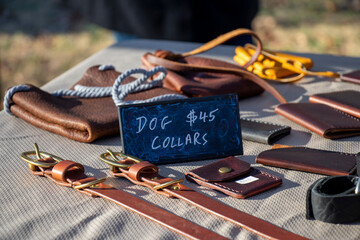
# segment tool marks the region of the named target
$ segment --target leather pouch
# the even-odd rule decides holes
[[[246,140],[262,143],[267,144],[272,144],[283,137],[289,134],[290,134],[291,128],[291,127],[262,121],[244,118],[241,118],[241,130],[243,139]]]
[[[360,135],[360,119],[354,117],[344,112],[340,111],[336,109],[323,104],[313,103],[288,103],[286,104],[281,104],[275,108],[275,112],[326,138],[333,139],[355,136]]]
[[[101,137],[109,136],[119,134],[118,111],[111,97],[93,98],[65,97],[56,97],[36,87],[30,85],[30,91],[18,92],[13,95],[10,109],[13,114],[35,126],[77,141],[84,142],[91,142]],[[102,87],[111,87],[120,73],[114,70],[108,70],[102,71],[98,70],[98,66],[93,66],[88,69],[83,76],[71,89],[77,84],[85,86]],[[159,95],[176,93],[168,89],[158,87],[146,91],[134,93],[129,95],[125,98],[126,101],[147,99]],[[122,84],[126,84],[135,80],[133,77],[127,77]]]
[[[318,94],[310,96],[309,101],[315,103],[319,103],[324,104],[349,114],[358,118],[360,118],[360,92],[351,90],[347,90],[345,91],[341,91],[319,94]],[[360,70],[359,72],[359,78],[360,76]]]
[[[274,145],[274,148],[260,153],[256,158],[256,162],[266,165],[271,166],[302,171],[326,175],[339,176],[353,174],[356,170],[356,155],[352,154],[314,149],[303,147],[294,147]]]
[[[281,184],[282,180],[277,177],[264,172],[250,166],[250,164],[234,157],[229,157],[193,170],[189,172],[185,173],[187,180],[191,181],[203,186],[220,191],[230,196],[237,198],[246,198],[262,192],[275,187]]]
[[[233,93],[237,93],[239,99],[247,98],[261,94],[264,90],[268,91],[282,103],[287,102],[276,90],[265,81],[254,74],[246,70],[246,67],[253,63],[257,58],[262,47],[261,42],[257,35],[252,31],[245,29],[237,29],[221,36],[188,53],[176,54],[170,51],[158,50],[153,54],[148,52],[142,56],[141,61],[146,69],[150,69],[158,65],[165,67],[169,71],[164,81],[164,87],[181,93],[190,97],[200,97]],[[197,54],[208,50],[236,36],[248,34],[253,36],[257,39],[258,43],[255,53],[244,66],[241,66],[215,59],[193,56]]]

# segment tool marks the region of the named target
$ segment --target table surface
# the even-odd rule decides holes
[[[0,239],[7,239],[182,239],[183,237],[155,223],[106,200],[99,198],[92,198],[65,187],[58,186],[47,179],[32,175],[26,164],[18,157],[22,152],[33,150],[33,143],[37,142],[41,150],[52,153],[66,159],[74,160],[84,165],[87,173],[97,178],[109,177],[106,183],[129,193],[229,238],[236,239],[257,239],[257,236],[230,223],[209,214],[181,200],[168,198],[155,194],[150,190],[140,186],[136,186],[124,179],[111,178],[107,165],[97,159],[108,147],[114,151],[122,151],[119,136],[98,140],[90,144],[77,142],[37,128],[18,118],[8,115],[3,110],[0,114],[1,183],[0,210]],[[282,178],[283,184],[279,187],[246,199],[236,199],[215,191],[188,182],[184,184],[216,200],[293,232],[312,239],[360,239],[359,222],[351,224],[331,224],[305,219],[306,201],[306,193],[309,186],[323,176],[315,174],[263,166],[255,163],[255,158],[260,152],[270,149],[271,146],[254,142],[244,141],[244,155],[238,157],[256,167]],[[122,42],[109,47],[97,53],[42,87],[46,91],[69,88],[72,84],[79,80],[88,67],[99,64],[113,64],[119,72],[142,65],[139,58],[146,52],[151,52],[157,49],[164,49],[176,52],[185,52],[193,49],[200,44],[165,41],[145,40],[140,39]],[[360,137],[355,137],[336,140],[325,139],[290,121],[275,113],[274,109],[278,103],[270,94],[264,93],[259,96],[240,101],[239,106],[242,117],[289,125],[293,129],[290,135],[276,142],[281,144],[307,147],[351,153],[358,153]],[[351,89],[360,91],[360,85],[336,81],[328,78],[308,77],[294,84],[271,84],[290,102],[307,102],[310,95],[317,93]],[[360,58],[312,54],[299,54],[313,59],[315,64],[313,71],[322,71],[326,70],[344,72],[358,69],[360,65]],[[215,161],[207,160],[164,165],[159,166],[161,175],[180,179],[187,171]],[[220,46],[201,55],[231,61],[235,47]]]

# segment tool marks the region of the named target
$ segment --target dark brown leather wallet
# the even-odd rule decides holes
[[[281,104],[275,108],[275,112],[293,121],[326,138],[333,139],[355,136],[360,135],[360,119],[359,119],[339,110],[328,106],[324,104],[314,103],[288,103],[286,104]]]
[[[266,165],[271,166],[302,171],[326,175],[348,175],[353,174],[356,170],[356,155],[338,152],[315,149],[304,147],[293,147],[274,144],[273,149],[262,152],[256,157],[256,162]]]
[[[331,107],[339,110],[356,117],[360,119],[360,92],[358,91],[351,90],[347,90],[345,91],[341,91],[318,94],[317,94],[310,96],[309,101],[313,103],[319,103],[327,105]]]
[[[250,164],[234,157],[228,157],[213,163],[209,164],[185,173],[187,180],[222,192],[230,196],[237,198],[246,198],[280,185],[283,182],[280,178],[259,170],[250,166]]]

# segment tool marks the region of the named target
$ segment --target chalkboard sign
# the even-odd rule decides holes
[[[143,160],[156,164],[169,163],[194,160],[211,159],[234,155],[239,155],[243,154],[241,133],[237,95],[233,94],[225,95],[169,101],[163,102],[127,105],[118,107],[119,113],[120,131],[123,149],[124,153],[135,156]]]

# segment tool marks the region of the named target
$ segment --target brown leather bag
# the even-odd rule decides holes
[[[35,126],[77,141],[84,142],[92,142],[99,138],[119,134],[118,111],[111,97],[91,98],[72,97],[68,96],[60,97],[56,97],[34,86],[29,85],[30,89],[28,91],[18,92],[13,95],[10,105],[10,109],[13,114],[22,119]],[[83,76],[71,89],[78,84],[83,86],[100,87],[107,87],[112,86],[114,82],[121,73],[114,70],[99,71],[98,66],[93,66],[88,69]],[[158,87],[145,91],[129,94],[124,101],[142,100],[165,94],[172,94],[176,92],[161,87]],[[122,84],[126,84],[136,79],[129,77],[124,80]]]
[[[269,92],[282,103],[287,102],[276,90],[265,81],[245,69],[255,62],[262,49],[262,45],[260,39],[253,31],[246,29],[236,29],[221,36],[188,53],[179,54],[175,54],[169,51],[159,50],[154,53],[147,53],[142,56],[141,60],[146,69],[150,69],[158,65],[165,67],[169,71],[162,85],[166,88],[177,91],[190,97],[198,97],[233,93],[237,93],[239,99],[255,96],[260,94],[265,90]],[[247,35],[249,34],[257,39],[257,45],[256,52],[249,61],[249,62],[242,66],[215,59],[192,56],[211,49],[222,43],[234,37],[241,35]]]

